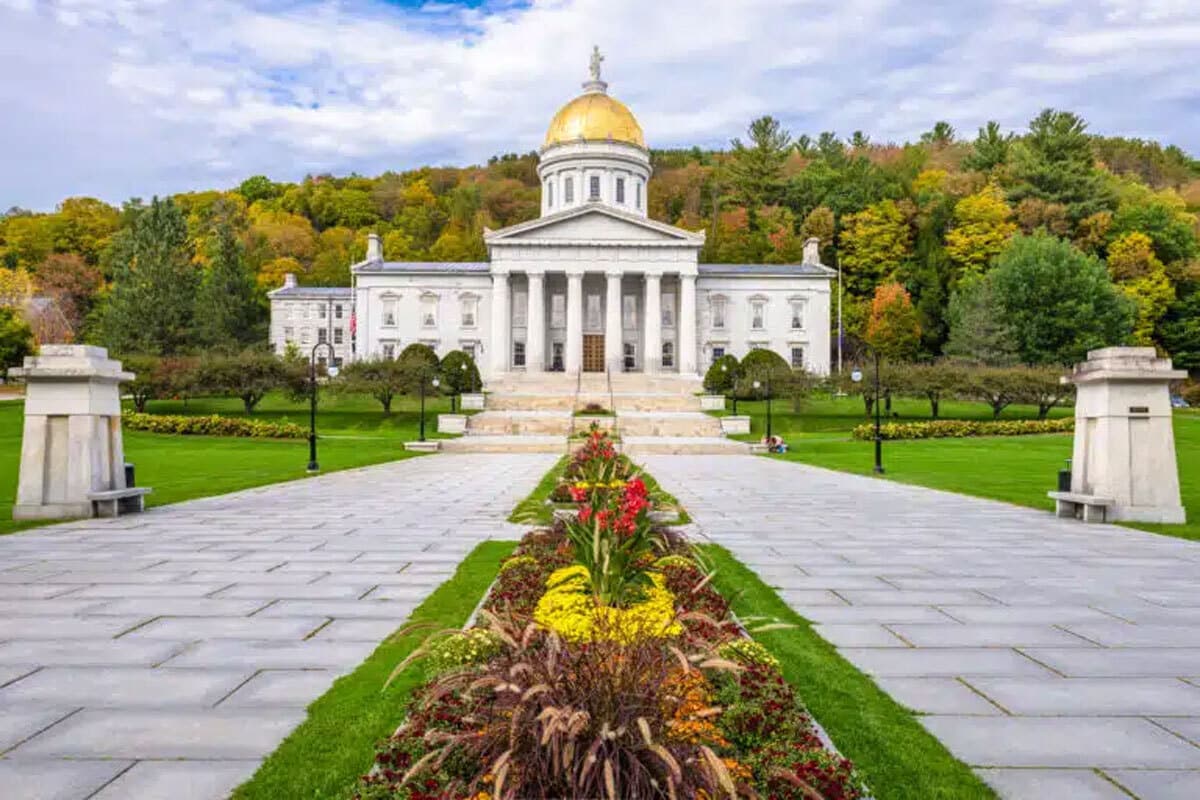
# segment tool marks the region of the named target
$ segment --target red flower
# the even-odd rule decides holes
[[[570,496],[573,501],[579,503],[587,499],[587,491],[583,489],[571,486],[569,489]]]
[[[591,518],[593,511],[592,507],[589,505],[583,505],[578,512],[578,520],[582,523],[587,523]]]

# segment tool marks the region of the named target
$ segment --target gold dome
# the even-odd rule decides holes
[[[617,141],[635,145],[642,148],[646,147],[641,127],[630,110],[621,102],[600,91],[592,91],[577,97],[562,107],[555,115],[551,122],[544,141],[544,147],[583,140],[588,141]]]

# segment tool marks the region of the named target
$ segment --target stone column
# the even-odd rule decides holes
[[[680,291],[678,315],[679,334],[678,353],[679,372],[683,375],[697,375],[696,302],[696,275],[680,274]]]
[[[605,327],[605,354],[606,368],[613,372],[620,372],[622,361],[622,294],[621,289],[622,273],[618,271],[611,271],[606,273],[607,283]]]
[[[545,371],[545,330],[544,274],[540,272],[528,272],[527,276],[528,280],[528,297],[526,351],[526,371],[530,373]]]
[[[493,269],[492,303],[491,316],[491,355],[490,360],[492,377],[508,372],[511,361],[510,349],[511,327],[509,274],[505,272],[498,272]]]
[[[1113,500],[1106,518],[1112,520],[1183,524],[1187,519],[1181,502],[1168,383],[1186,377],[1186,371],[1173,369],[1169,359],[1158,358],[1153,347],[1111,347],[1089,351],[1087,361],[1077,365],[1070,379],[1077,386],[1071,492]]]
[[[644,318],[643,371],[649,373],[656,373],[660,371],[662,355],[661,334],[662,317],[661,310],[661,274],[647,272],[644,277],[645,283]]]
[[[108,358],[105,348],[79,345],[43,345],[38,356],[26,357],[23,368],[9,369],[9,375],[26,379],[26,392],[21,460],[14,519],[51,519],[93,516],[89,493],[126,489],[121,424],[119,382],[132,380],[135,375],[122,371],[120,362]]]
[[[578,373],[582,367],[582,289],[583,271],[573,271],[567,273],[568,284],[567,297],[566,340],[566,360],[565,367],[567,374]]]

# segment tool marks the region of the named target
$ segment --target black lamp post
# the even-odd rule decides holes
[[[317,410],[317,377],[316,373],[317,353],[322,347],[327,348],[329,355],[329,365],[326,372],[332,377],[336,377],[339,369],[334,364],[334,348],[327,342],[318,342],[312,349],[310,357],[310,410],[309,461],[306,472],[313,473],[319,472],[319,465],[317,455],[316,414]]]
[[[875,457],[874,472],[881,475],[885,472],[882,462],[881,409],[881,382],[880,355],[878,350],[868,345],[864,345],[870,350],[874,360],[874,453]],[[855,369],[850,376],[855,383],[862,382],[862,371]]]
[[[419,435],[418,440],[422,442],[426,441],[425,430],[425,408],[426,386],[426,379],[429,372],[428,367],[422,369],[421,373],[420,388],[420,412]],[[439,387],[441,381],[435,376],[430,383],[435,390]]]
[[[768,440],[772,438],[773,434],[772,421],[772,394],[771,389],[770,376],[768,375],[765,380],[767,411],[766,426],[766,436]],[[757,380],[753,382],[753,388],[757,391],[764,386]]]

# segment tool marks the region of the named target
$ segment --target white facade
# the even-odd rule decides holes
[[[705,235],[648,219],[646,211],[650,161],[637,122],[623,105],[609,97],[594,59],[592,79],[584,84],[585,92],[556,114],[540,156],[538,173],[542,183],[541,217],[498,231],[484,231],[490,261],[471,263],[387,262],[378,236],[370,235],[366,260],[351,266],[355,336],[338,357],[354,358],[395,357],[410,343],[426,343],[443,356],[456,349],[470,352],[486,379],[512,372],[648,372],[699,376],[719,354],[739,356],[759,347],[774,350],[795,366],[823,374],[830,368],[830,278],[836,273],[819,263],[817,240],[806,241],[802,263],[786,265],[715,265],[698,263]],[[340,302],[351,290],[285,288],[272,293],[272,341],[280,350],[289,330],[300,337],[299,322],[282,319],[291,303]],[[301,296],[305,293],[330,292],[324,297]]]
[[[269,332],[269,341],[274,352],[281,354],[293,343],[306,357],[315,345],[328,342],[333,348],[335,366],[351,358],[351,319],[353,311],[352,289],[339,287],[303,287],[296,285],[295,275],[287,274],[283,287],[268,293],[271,310]],[[323,361],[328,358],[326,349],[322,347],[317,357]]]

